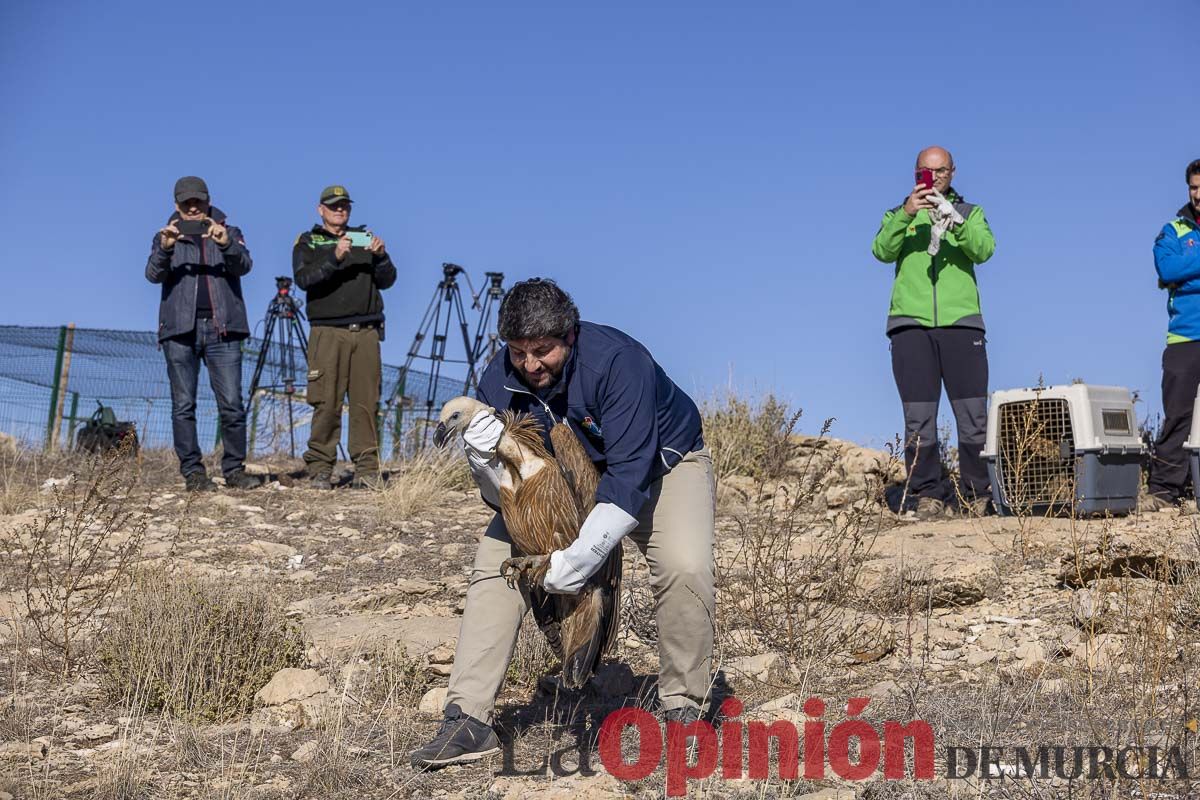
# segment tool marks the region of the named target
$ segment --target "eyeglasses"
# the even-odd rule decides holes
[[[326,208],[332,211],[348,211],[350,207],[350,203],[344,202],[340,202],[332,204],[325,204]]]
[[[944,177],[950,175],[953,171],[954,167],[943,167],[934,169],[918,166],[917,171],[928,169],[934,174],[939,177]]]

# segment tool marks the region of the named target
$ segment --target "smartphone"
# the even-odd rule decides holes
[[[363,231],[348,231],[346,234],[350,241],[352,247],[360,247],[365,248],[371,244],[373,237],[371,233]]]
[[[189,220],[181,219],[176,221],[175,226],[182,235],[195,236],[205,236],[209,231],[211,223],[209,220]]]
[[[927,189],[932,189],[934,185],[934,179],[932,170],[926,169],[916,170],[916,176],[917,184],[922,186]]]

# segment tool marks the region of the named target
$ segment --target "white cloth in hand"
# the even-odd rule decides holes
[[[481,409],[472,419],[463,434],[464,449],[472,476],[479,488],[483,499],[495,506],[500,506],[500,483],[504,468],[495,451],[504,429],[503,423],[490,411]]]
[[[964,224],[964,217],[954,208],[953,204],[938,192],[934,191],[927,196],[935,203],[935,207],[928,212],[932,223],[931,236],[927,251],[930,255],[935,255],[939,252],[942,239],[951,226]]]
[[[598,503],[586,518],[575,541],[565,550],[554,551],[550,557],[550,566],[543,580],[543,585],[547,592],[559,594],[575,594],[600,567],[614,548],[618,546],[622,539],[638,525],[637,519],[613,503]]]

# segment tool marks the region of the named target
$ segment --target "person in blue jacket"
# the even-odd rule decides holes
[[[1185,173],[1190,201],[1180,209],[1175,219],[1164,226],[1155,241],[1153,251],[1160,287],[1168,291],[1168,335],[1162,361],[1162,396],[1165,420],[1156,443],[1147,487],[1149,496],[1142,501],[1143,510],[1156,510],[1177,504],[1190,481],[1188,465],[1183,446],[1190,432],[1194,404],[1200,382],[1200,158],[1188,164]]]
[[[567,419],[601,473],[594,506],[571,547],[553,553],[542,586],[553,593],[576,593],[625,537],[631,539],[647,559],[655,601],[660,665],[658,692],[668,721],[695,722],[709,697],[715,613],[714,560],[715,487],[711,457],[704,444],[700,414],[694,401],[669,378],[641,343],[616,328],[581,320],[571,297],[551,280],[536,278],[514,284],[501,303],[498,327],[506,346],[488,365],[480,380],[477,398],[496,410],[533,413],[547,433],[555,423]],[[502,562],[516,554],[499,512],[480,541],[470,580],[441,727],[432,741],[412,754],[413,767],[426,769],[475,760],[499,749],[492,727],[493,711],[529,600],[499,577]],[[480,411],[462,436],[468,459],[484,500],[499,508],[499,464],[494,454],[503,426],[493,413]]]

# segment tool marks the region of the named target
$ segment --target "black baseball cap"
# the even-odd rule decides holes
[[[325,205],[329,205],[343,201],[353,203],[345,187],[341,185],[331,185],[324,188],[320,196],[320,202]]]
[[[208,188],[204,180],[195,176],[185,176],[177,180],[174,189],[174,196],[177,204],[187,200],[198,199],[208,203],[210,198]]]

